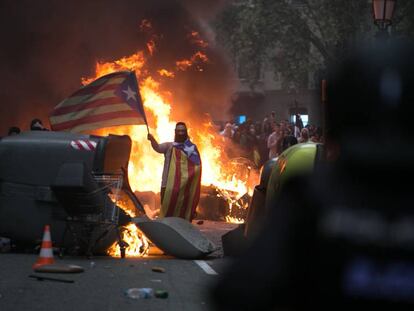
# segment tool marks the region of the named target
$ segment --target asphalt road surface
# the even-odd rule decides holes
[[[221,249],[200,261],[190,260],[182,260],[170,257],[156,251],[148,257],[119,259],[103,256],[90,259],[83,257],[66,257],[59,259],[55,256],[55,262],[79,265],[86,270],[81,274],[33,273],[32,266],[38,255],[34,254],[0,254],[0,311],[15,310],[132,310],[136,311],[141,310],[214,310],[208,294],[210,288],[226,265],[231,261],[227,258],[223,258]],[[236,225],[210,221],[206,221],[201,225],[196,226],[217,245],[221,247],[220,236],[237,226]],[[168,298],[131,299],[125,293],[128,288],[149,288],[165,290],[169,293]],[[71,283],[65,283],[47,280],[40,281],[34,278],[29,277],[29,274],[75,281]],[[165,273],[153,272],[152,267],[161,267],[165,269]]]

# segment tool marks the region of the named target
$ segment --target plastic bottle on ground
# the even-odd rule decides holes
[[[130,288],[125,291],[125,295],[130,298],[133,299],[148,299],[153,297],[154,295],[154,290],[151,288]]]

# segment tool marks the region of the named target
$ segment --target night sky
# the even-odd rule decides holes
[[[154,58],[153,68],[169,64],[175,60],[191,57],[195,49],[186,36],[190,30],[196,30],[201,33],[204,40],[209,41],[213,34],[204,26],[215,14],[224,5],[225,1],[164,0],[140,1],[134,0],[65,1],[55,0],[43,1],[21,0],[2,0],[0,4],[0,36],[1,40],[0,59],[1,84],[0,95],[0,109],[1,121],[0,136],[4,136],[10,126],[16,125],[27,131],[32,118],[41,118],[48,127],[48,115],[55,105],[79,88],[81,77],[91,76],[94,72],[94,67],[97,60],[112,61],[144,49],[149,36],[139,30],[139,24],[144,19],[150,20],[157,35],[161,38],[158,43],[158,51]],[[176,101],[193,104],[189,109],[201,115],[205,112],[224,111],[231,91],[232,71],[222,50],[211,42],[206,52],[210,59],[209,67],[202,73],[191,71],[181,75],[174,83]]]

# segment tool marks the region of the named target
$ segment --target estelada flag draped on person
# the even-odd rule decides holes
[[[135,73],[130,71],[119,71],[101,77],[80,89],[57,105],[53,110],[50,116],[50,122],[52,130],[59,131],[82,132],[111,126],[124,125],[132,125],[147,124],[147,122],[136,78]]]
[[[164,196],[163,197],[160,215],[162,217],[180,217],[191,221],[195,215],[195,211],[200,198],[201,176],[202,167],[201,162],[200,155],[195,145],[188,139],[183,143],[174,143],[172,149],[167,178],[167,183]]]

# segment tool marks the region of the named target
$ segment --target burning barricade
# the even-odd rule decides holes
[[[148,118],[147,129],[141,125],[123,125],[92,130],[89,135],[58,132],[38,133],[24,133],[17,137],[4,139],[0,144],[1,159],[5,169],[1,171],[3,183],[0,199],[2,219],[7,219],[9,211],[14,219],[20,219],[20,215],[35,215],[34,221],[27,219],[22,223],[28,228],[23,235],[15,224],[1,226],[5,236],[31,240],[39,233],[46,222],[51,222],[55,237],[62,236],[71,241],[71,245],[89,252],[105,249],[112,256],[141,256],[147,254],[149,243],[141,232],[128,220],[145,214],[144,208],[133,192],[159,194],[163,163],[163,156],[154,153],[146,138],[148,129],[159,141],[170,141],[176,121],[172,113],[178,109],[189,125],[189,135],[199,149],[203,166],[201,183],[205,200],[216,201],[216,205],[223,207],[216,219],[239,223],[245,218],[247,205],[258,178],[257,170],[249,163],[229,159],[224,151],[227,143],[219,134],[208,114],[203,113],[197,116],[175,103],[170,88],[175,85],[172,81],[183,71],[192,70],[201,73],[209,60],[204,50],[207,44],[197,40],[199,49],[186,59],[180,58],[167,68],[156,68],[153,62],[148,66],[148,59],[156,54],[156,40],[151,39],[147,45],[147,49],[111,62],[97,62],[95,75],[81,80],[86,85],[106,75],[118,72],[134,73],[137,78],[140,96]],[[122,186],[115,187],[108,185],[109,177],[100,179],[98,175],[109,174],[122,174]],[[211,211],[211,204],[200,204],[197,212],[201,217]],[[129,98],[135,98],[129,87],[126,93]],[[34,158],[37,162],[29,165],[26,160]],[[158,206],[151,206],[152,211],[156,214]],[[13,169],[7,166],[16,159]],[[11,204],[19,206],[12,211]],[[60,245],[67,246],[63,238]],[[193,32],[191,38],[198,38]],[[27,189],[19,184],[29,185]],[[73,172],[76,177],[68,177]],[[109,205],[109,213],[104,207]],[[10,153],[5,150],[17,150]],[[17,186],[21,191],[14,191]],[[25,193],[20,198],[18,193]],[[111,126],[106,123],[102,126]],[[100,230],[94,231],[98,226]]]
[[[117,204],[121,201],[137,214],[144,215],[144,210],[130,189],[125,169],[128,164],[131,142],[129,137],[112,135],[105,137],[58,132],[25,132],[18,135],[6,137],[0,141],[0,174],[1,184],[0,203],[1,235],[11,238],[17,244],[35,244],[45,224],[50,224],[55,238],[54,245],[60,248],[87,254],[102,253],[115,241],[120,241],[118,230],[120,226],[128,223],[130,218]]]
[[[196,217],[218,220],[236,223],[242,223],[247,213],[247,207],[255,185],[258,180],[258,172],[254,165],[245,159],[229,159],[224,150],[229,141],[225,141],[218,133],[209,116],[205,115],[201,120],[188,112],[185,116],[186,122],[189,126],[189,134],[192,140],[198,147],[203,165],[201,196]],[[119,70],[131,70],[135,72],[138,78],[140,92],[148,119],[150,132],[161,142],[172,141],[171,135],[174,131],[175,121],[172,114],[177,108],[170,91],[164,84],[169,84],[183,71],[196,68],[200,72],[203,65],[209,62],[203,51],[197,51],[187,59],[181,59],[168,69],[164,68],[148,69],[148,59],[153,56],[156,50],[156,42],[152,41],[147,47],[148,51],[140,51],[134,54],[112,62],[97,62],[95,76],[83,79],[84,84],[88,83],[101,76]],[[148,215],[152,218],[156,217],[159,207],[159,195],[163,163],[163,156],[155,153],[147,141],[147,133],[142,126],[118,126],[98,130],[94,133],[101,135],[107,135],[111,133],[130,135],[132,142],[132,150],[128,168],[129,181],[132,189],[143,201]],[[109,251],[112,256],[116,253]]]

